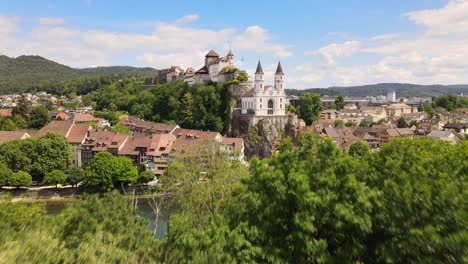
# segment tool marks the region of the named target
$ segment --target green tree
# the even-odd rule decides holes
[[[190,93],[186,93],[183,97],[181,107],[179,121],[182,127],[192,127],[194,122],[193,116],[193,112],[194,102],[191,94]]]
[[[46,173],[44,177],[43,184],[50,185],[55,185],[57,189],[58,185],[58,184],[62,184],[66,182],[67,176],[63,171],[57,170],[53,170],[53,171]]]
[[[2,118],[4,119],[0,120],[0,130],[9,131],[14,131],[18,128],[12,119],[8,118]]]
[[[145,171],[147,170],[140,172],[138,176],[137,182],[140,184],[146,184],[151,181],[155,179],[155,176],[153,172],[151,171]]]
[[[49,114],[47,108],[41,105],[39,106],[33,107],[31,111],[30,112],[29,126],[32,128],[41,128],[51,121],[50,115]]]
[[[82,182],[85,178],[85,172],[83,169],[74,167],[72,167],[68,169],[67,175],[65,183],[70,184],[73,186],[77,186],[78,183]]]
[[[26,172],[22,171],[19,171],[15,173],[14,172],[13,176],[8,184],[8,185],[16,187],[24,187],[32,185],[32,178],[30,174]]]
[[[366,156],[370,153],[370,149],[369,145],[365,142],[361,140],[358,140],[350,145],[349,151],[349,155],[357,157],[361,157],[361,158]]]
[[[105,152],[98,152],[94,157],[90,165],[86,168],[86,172],[85,183],[90,186],[98,187],[104,189],[110,189],[114,187],[113,182],[113,176],[117,170],[115,163],[115,157],[111,153]]]
[[[360,127],[369,127],[370,125],[368,120],[364,119],[362,119],[359,124]]]
[[[345,125],[344,121],[340,119],[336,119],[338,120],[335,120],[333,124],[334,124],[335,128],[336,127],[340,125]]]
[[[374,171],[368,178],[368,183],[379,190],[379,195],[375,203],[372,232],[367,241],[367,257],[363,261],[398,263],[420,262],[425,263],[463,263],[466,257],[467,207],[466,179],[468,164],[466,160],[468,153],[468,142],[463,142],[455,145],[442,141],[435,141],[429,138],[421,137],[416,139],[398,138],[381,147],[380,151],[374,152],[369,162]]]
[[[343,94],[340,93],[336,98],[334,102],[335,106],[336,106],[336,110],[338,110],[338,111],[344,108],[345,103],[344,100]]]
[[[37,139],[33,146],[34,154],[31,167],[31,174],[34,176],[42,176],[51,171],[56,170],[65,171],[71,163],[72,157],[71,148],[67,140],[64,136],[58,134],[52,133],[47,133],[47,134]],[[21,142],[25,142],[24,140]]]
[[[358,124],[356,122],[352,121],[347,121],[345,124],[346,127],[356,127]]]
[[[5,163],[1,162],[0,163],[0,190],[2,186],[5,186],[9,184],[13,176],[13,172]]]
[[[105,190],[114,188],[116,186],[131,183],[137,182],[138,172],[137,168],[133,165],[132,160],[126,157],[114,157],[111,153],[105,152],[101,152],[95,155],[90,165],[86,169],[86,176],[84,180],[87,185],[97,187]]]
[[[13,108],[12,113],[13,117],[15,115],[19,115],[23,117],[25,119],[29,119],[29,114],[31,110],[31,102],[27,100],[27,99],[24,94],[22,94],[16,106]]]
[[[424,112],[428,113],[429,118],[432,118],[434,116],[435,112],[433,105],[430,102],[423,104],[423,108],[422,106]]]
[[[300,97],[300,103],[297,110],[298,110],[298,114],[300,118],[301,118],[305,121],[306,125],[311,125],[314,121],[318,120],[320,116],[320,112],[322,111],[323,107],[321,102],[320,95],[315,93],[308,93]]]
[[[400,128],[404,128],[408,127],[406,120],[402,117],[400,117],[397,122],[397,127]]]
[[[238,228],[247,240],[253,250],[248,253],[257,262],[296,263],[337,262],[335,263],[355,262],[360,259],[365,245],[364,240],[372,229],[372,200],[376,193],[364,183],[363,175],[365,175],[367,166],[345,154],[329,139],[324,140],[316,139],[309,135],[300,138],[300,148],[294,148],[290,140],[283,141],[277,154],[270,159],[259,160],[254,158],[251,163],[251,176],[244,180],[244,184],[235,193],[239,203],[234,212],[234,219],[238,219]]]
[[[409,127],[411,127],[415,126],[416,128],[420,126],[419,125],[418,121],[414,120],[411,120],[409,124]]]
[[[26,121],[21,115],[17,114],[12,117],[12,120],[18,128],[22,129],[27,128],[27,123]]]
[[[287,104],[286,107],[286,111],[292,113],[297,113],[297,111],[295,107],[293,107],[295,106],[291,104]]]

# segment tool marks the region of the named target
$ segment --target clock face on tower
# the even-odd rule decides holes
[[[272,96],[273,95],[273,91],[269,91],[269,95]]]

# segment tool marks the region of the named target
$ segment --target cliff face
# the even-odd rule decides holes
[[[271,156],[272,152],[271,143],[277,138],[279,134],[277,129],[267,120],[262,120],[255,126],[249,129],[247,134],[244,138],[245,144],[245,153],[248,159],[253,158],[251,157],[256,156],[259,158],[267,158]]]

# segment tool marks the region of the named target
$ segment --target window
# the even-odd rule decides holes
[[[280,110],[282,108],[282,104],[280,104]]]
[[[282,98],[280,98],[280,103],[282,103]]]
[[[260,98],[260,104],[262,102],[262,98]]]
[[[260,108],[262,108],[262,104],[260,104]]]

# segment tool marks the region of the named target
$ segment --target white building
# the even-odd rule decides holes
[[[263,75],[264,75],[260,61],[259,62],[255,73],[254,88],[242,96],[241,101],[242,113],[245,114],[250,113],[257,117],[282,116],[286,116],[286,95],[284,89],[284,74],[280,63],[279,62],[275,75],[274,86],[268,85],[269,86],[264,85],[264,80]]]
[[[390,91],[389,93],[388,91],[387,98],[387,102],[396,102],[396,92],[394,91]]]

